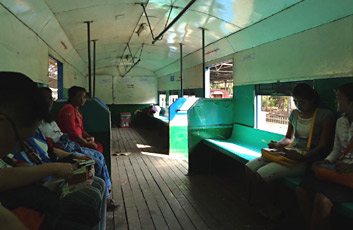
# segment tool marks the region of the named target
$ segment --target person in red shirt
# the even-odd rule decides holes
[[[68,133],[70,139],[75,142],[79,143],[83,147],[85,147],[98,150],[99,152],[103,153],[103,147],[101,143],[96,142],[94,137],[89,134],[84,130],[82,113],[79,108],[85,104],[86,100],[86,92],[84,88],[76,86],[74,86],[69,89],[69,97],[68,102],[59,112],[57,116],[57,123],[59,127],[63,133]]]

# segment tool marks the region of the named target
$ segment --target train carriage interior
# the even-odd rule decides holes
[[[257,206],[259,202],[251,193],[262,193],[261,189],[254,192],[248,180],[244,165],[261,155],[261,149],[266,148],[271,141],[285,138],[292,114],[299,102],[291,93],[300,82],[308,85],[320,95],[319,107],[330,110],[335,121],[342,115],[337,108],[337,90],[341,85],[353,82],[353,0],[117,0],[0,0],[0,71],[17,72],[26,75],[40,87],[50,87],[54,102],[51,113],[55,119],[68,102],[69,90],[72,86],[83,87],[87,93],[87,101],[81,108],[84,129],[104,146],[102,152],[112,184],[110,196],[115,201],[116,209],[107,211],[99,225],[88,229],[172,229],[228,229],[232,230],[271,229],[319,229],[305,219],[297,199],[297,189],[310,171],[303,175],[285,176],[271,183],[276,195],[276,210],[265,215]],[[350,201],[334,203],[325,229],[351,229],[353,218],[353,197]],[[310,116],[314,123],[316,114]]]

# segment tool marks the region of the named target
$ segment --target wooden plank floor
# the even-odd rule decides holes
[[[220,178],[216,176],[204,175],[186,176],[188,164],[185,160],[166,155],[156,146],[152,144],[151,138],[159,139],[148,132],[142,134],[133,128],[114,128],[113,133],[113,144],[112,169],[113,197],[120,206],[116,211],[107,213],[107,229],[129,230],[148,229],[183,229],[187,230],[220,229],[264,229],[265,222],[255,214],[247,205],[243,196],[233,191],[237,184],[233,181],[229,181],[225,178]],[[119,155],[115,154],[124,154],[127,156]]]

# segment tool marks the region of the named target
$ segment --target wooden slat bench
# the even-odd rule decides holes
[[[280,140],[284,136],[256,129],[242,125],[234,124],[231,137],[225,140],[209,139],[205,139],[203,143],[209,147],[218,151],[222,153],[227,156],[232,158],[243,164],[245,164],[249,161],[258,157],[261,156],[261,148],[267,147],[266,141],[275,140]],[[343,203],[335,207],[335,211],[349,218],[353,218],[353,203]],[[284,185],[293,190],[299,185],[303,178],[297,177],[287,177],[282,180]]]

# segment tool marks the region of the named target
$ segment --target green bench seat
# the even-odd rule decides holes
[[[159,121],[163,124],[167,126],[169,126],[169,117],[165,116],[161,116],[155,117],[153,115],[153,118],[157,120],[158,121]]]
[[[225,140],[209,139],[205,139],[203,143],[208,146],[224,154],[229,157],[234,159],[241,163],[245,164],[249,161],[261,156],[261,148],[267,147],[266,141],[275,140],[279,140],[284,137],[282,135],[276,134],[237,124],[234,123],[231,137]],[[335,207],[335,211],[346,217],[353,218],[353,203],[343,203]],[[302,179],[301,177],[287,177],[282,180],[284,185],[293,190],[301,183]]]

